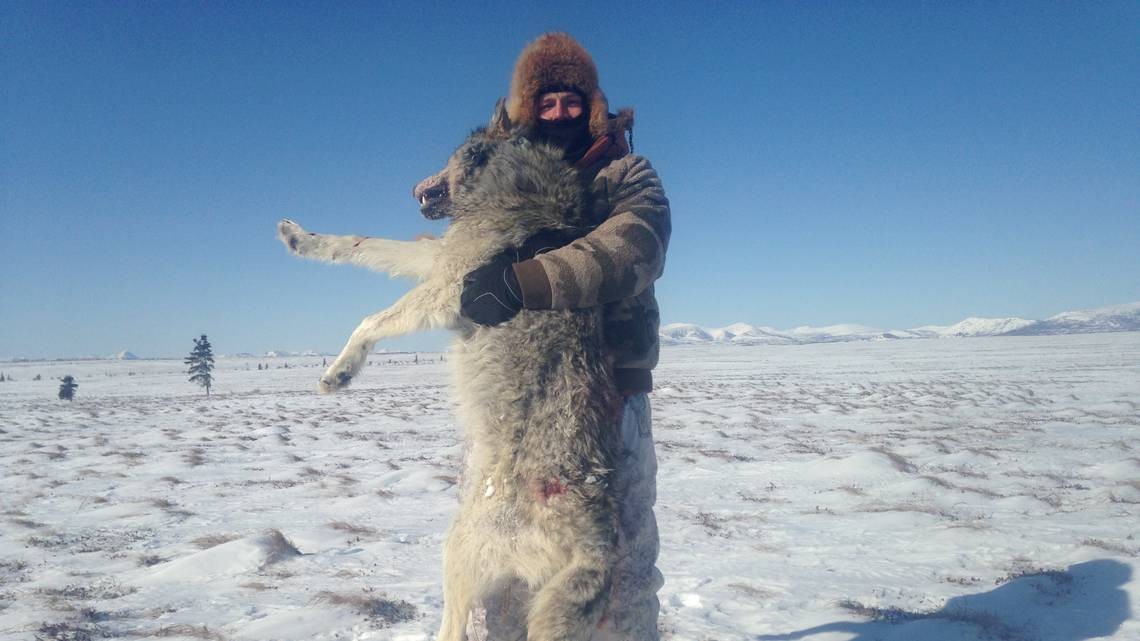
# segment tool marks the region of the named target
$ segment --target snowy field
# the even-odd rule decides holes
[[[1140,592],[1140,332],[1098,335],[870,342],[773,347],[710,346],[665,348],[653,398],[659,471],[663,638],[689,640],[1075,641],[1093,638],[1140,640],[1131,607]],[[429,639],[440,621],[440,545],[455,502],[460,445],[449,395],[448,366],[429,354],[416,365],[377,355],[352,390],[331,398],[313,394],[321,358],[219,360],[212,399],[186,381],[181,361],[0,363],[0,372],[16,380],[0,384],[0,639],[138,638],[266,640],[275,639]],[[56,400],[59,376],[72,373],[80,384],[74,403]]]

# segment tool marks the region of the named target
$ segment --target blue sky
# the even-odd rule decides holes
[[[887,328],[953,323],[968,315],[1042,317],[1061,311],[1140,300],[1140,55],[1140,3],[674,3],[446,4],[340,3],[53,3],[10,1],[0,5],[2,101],[0,168],[0,357],[75,357],[129,349],[142,356],[182,355],[200,332],[208,332],[217,352],[316,349],[336,352],[360,318],[393,302],[408,286],[381,275],[294,259],[274,239],[274,222],[287,215],[314,231],[406,238],[443,228],[420,218],[409,189],[436,169],[507,88],[513,61],[524,44],[545,30],[569,30],[593,53],[611,104],[637,109],[636,148],[656,165],[672,204],[674,229],[665,275],[657,286],[664,321],[722,325],[738,321],[783,327],[851,322]],[[438,334],[389,342],[389,348],[440,348],[446,339]]]

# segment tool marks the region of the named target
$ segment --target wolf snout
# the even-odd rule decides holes
[[[421,180],[413,189],[413,197],[422,205],[431,200],[445,196],[447,192],[446,185],[440,173]]]
[[[447,184],[442,173],[424,179],[413,188],[413,196],[420,205],[422,214],[429,219],[437,219],[447,216],[444,205],[449,195]]]
[[[425,205],[429,202],[435,200],[445,197],[447,194],[446,184],[441,183],[424,187],[418,186],[413,192],[414,197],[421,205]]]

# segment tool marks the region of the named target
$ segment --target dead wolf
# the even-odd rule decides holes
[[[459,335],[453,350],[460,415],[468,445],[459,511],[448,533],[444,553],[444,616],[438,640],[462,641],[469,612],[487,594],[509,583],[527,586],[526,635],[532,641],[576,641],[588,639],[608,604],[617,540],[617,510],[610,477],[621,446],[615,426],[622,408],[606,353],[599,308],[520,312],[513,320],[487,329],[460,317],[459,304],[464,276],[508,248],[532,255],[545,249],[532,238],[577,237],[590,231],[584,186],[559,149],[512,135],[502,104],[487,127],[475,131],[454,153],[438,178],[439,189],[427,190],[420,206],[425,217],[452,219],[439,240],[402,241],[311,234],[287,219],[279,223],[278,236],[293,253],[306,258],[354,264],[420,281],[391,307],[364,319],[319,382],[319,392],[330,393],[349,384],[378,340],[428,328],[447,328]]]

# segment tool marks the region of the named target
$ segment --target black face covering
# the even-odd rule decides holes
[[[589,133],[589,120],[588,113],[584,112],[575,119],[560,121],[549,121],[539,120],[536,128],[538,140],[560,147],[564,150],[564,156],[567,161],[573,163],[582,157],[589,148],[593,142]]]

